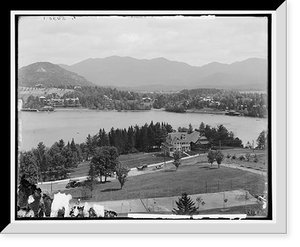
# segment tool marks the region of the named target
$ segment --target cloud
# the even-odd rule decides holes
[[[267,23],[265,18],[243,18],[245,17],[205,19],[197,17],[144,17],[140,18],[122,17],[79,17],[56,21],[41,17],[22,17],[19,22],[19,62],[21,66],[40,61],[47,61],[58,63],[72,64],[90,57],[102,57],[115,55],[149,59],[157,57],[164,57],[171,60],[186,62],[192,65],[201,65],[214,61],[230,63],[239,60],[245,59],[251,56],[262,57],[266,58],[267,50]]]

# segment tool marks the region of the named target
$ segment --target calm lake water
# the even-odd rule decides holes
[[[85,141],[88,134],[94,135],[103,127],[107,133],[112,128],[127,128],[132,125],[142,125],[152,122],[166,122],[172,125],[173,129],[180,127],[188,127],[190,122],[194,128],[198,128],[201,122],[215,127],[222,123],[229,131],[233,131],[235,135],[241,139],[245,145],[248,141],[256,140],[260,132],[267,128],[267,119],[244,117],[237,117],[221,115],[202,114],[192,113],[173,113],[160,110],[119,112],[115,111],[100,111],[84,109],[58,109],[54,112],[49,113],[45,112],[19,112],[19,118],[21,121],[21,134],[22,138],[20,146],[21,150],[29,150],[41,142],[50,147],[56,141],[63,139],[66,143],[74,138],[75,143],[80,143]]]

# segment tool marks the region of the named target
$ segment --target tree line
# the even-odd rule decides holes
[[[226,110],[234,110],[245,116],[265,118],[268,114],[268,98],[266,93],[246,93],[234,91],[229,91],[217,89],[210,89],[204,88],[188,90],[183,90],[176,93],[158,93],[154,92],[148,93],[144,93],[129,91],[122,91],[115,88],[95,86],[96,87],[87,86],[77,88],[70,92],[65,93],[61,98],[71,98],[78,97],[81,105],[85,108],[104,110],[150,110],[152,107],[156,109],[163,109],[175,112],[184,112],[190,109],[196,109],[200,110],[204,108],[211,108],[223,111]],[[25,106],[29,108],[33,108],[41,105],[38,97],[29,96]],[[151,99],[151,105],[143,103],[143,98],[147,98]]]
[[[221,110],[233,110],[238,112],[245,116],[254,117],[260,117],[262,118],[267,117],[268,111],[268,99],[267,94],[263,93],[246,93],[234,91],[230,91],[215,89],[210,89],[200,88],[202,89],[183,90],[177,93],[155,95],[153,104],[153,108],[158,108],[156,109],[164,108],[169,111],[178,112],[184,112],[190,109],[195,109],[200,110],[204,108],[211,108]]]
[[[83,107],[92,109],[109,110],[149,110],[152,108],[148,105],[143,105],[142,94],[136,92],[124,91],[117,90],[116,88],[104,87],[94,86],[96,87],[84,86],[86,87],[77,88],[74,91],[66,93],[63,97],[78,97],[80,102]]]
[[[35,183],[38,181],[48,181],[66,178],[71,171],[83,160],[82,144],[75,144],[74,139],[72,139],[71,144],[69,141],[66,145],[62,139],[54,143],[50,148],[45,146],[43,142],[38,143],[37,147],[29,151],[23,151],[19,152],[19,180],[24,174],[30,182]]]
[[[99,147],[112,146],[116,148],[119,154],[125,154],[139,152],[149,152],[159,150],[162,142],[165,141],[167,134],[173,131],[172,127],[169,123],[164,123],[157,122],[155,125],[152,120],[149,124],[145,123],[142,127],[137,125],[122,129],[116,128],[118,129],[112,128],[107,134],[104,129],[100,129],[99,132],[94,135],[88,135],[85,142],[78,144],[74,143],[74,139],[66,144],[62,139],[54,143],[50,148],[45,146],[41,141],[36,147],[29,151],[19,151],[19,178],[21,178],[24,174],[31,179],[31,182],[57,180],[67,178],[69,173],[80,163],[86,160],[87,161],[94,157]]]

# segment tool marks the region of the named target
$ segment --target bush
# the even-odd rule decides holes
[[[174,160],[173,163],[176,168],[176,172],[181,163],[181,153],[179,151],[175,151],[173,155]]]
[[[228,153],[226,157],[229,159],[230,157],[231,159],[231,154]]]
[[[207,155],[208,162],[211,163],[211,167],[212,165],[215,160],[215,152],[211,150],[210,149]]]
[[[244,155],[241,155],[239,158],[241,161],[246,159]]]
[[[215,153],[215,160],[216,160],[218,164],[218,168],[220,168],[220,165],[222,161],[224,158],[224,154],[219,150],[218,149]]]
[[[231,158],[234,159],[236,159],[235,153]]]
[[[254,160],[253,160],[256,164],[258,161],[258,159],[256,154],[255,153]]]
[[[246,160],[249,161],[250,161],[250,153],[246,153],[245,156]]]

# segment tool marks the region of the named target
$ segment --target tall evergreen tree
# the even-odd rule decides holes
[[[135,143],[134,139],[135,139],[133,127],[131,125],[128,129],[127,133],[128,135],[128,148],[129,152],[132,152],[134,147],[135,147]]]
[[[134,129],[135,133],[135,147],[139,152],[141,149],[141,133],[140,129],[138,125],[135,125]]]
[[[258,148],[261,149],[265,149],[266,145],[266,138],[267,140],[266,136],[267,137],[266,133],[267,133],[264,129],[259,135],[256,141],[257,145]]]
[[[87,178],[85,185],[90,191],[91,193],[91,197],[90,195],[91,199],[93,195],[93,191],[97,183],[97,173],[96,168],[94,163],[90,162],[90,165]]]
[[[183,193],[181,199],[180,197],[178,201],[176,201],[177,209],[173,208],[172,212],[175,214],[180,215],[192,215],[197,213],[198,207],[196,207],[194,202],[192,200],[187,194],[188,193]]]
[[[148,152],[149,147],[148,130],[148,126],[146,123],[145,125],[141,127],[141,131],[140,140],[141,146],[139,151],[146,152]]]
[[[188,134],[191,134],[193,132],[193,128],[191,123],[190,122],[188,129]]]
[[[41,181],[45,181],[47,174],[46,174],[48,167],[47,159],[46,154],[46,146],[42,143],[44,142],[40,142],[35,150],[34,148],[33,151],[34,157],[33,161],[38,168],[39,172],[39,177],[43,180]]]

